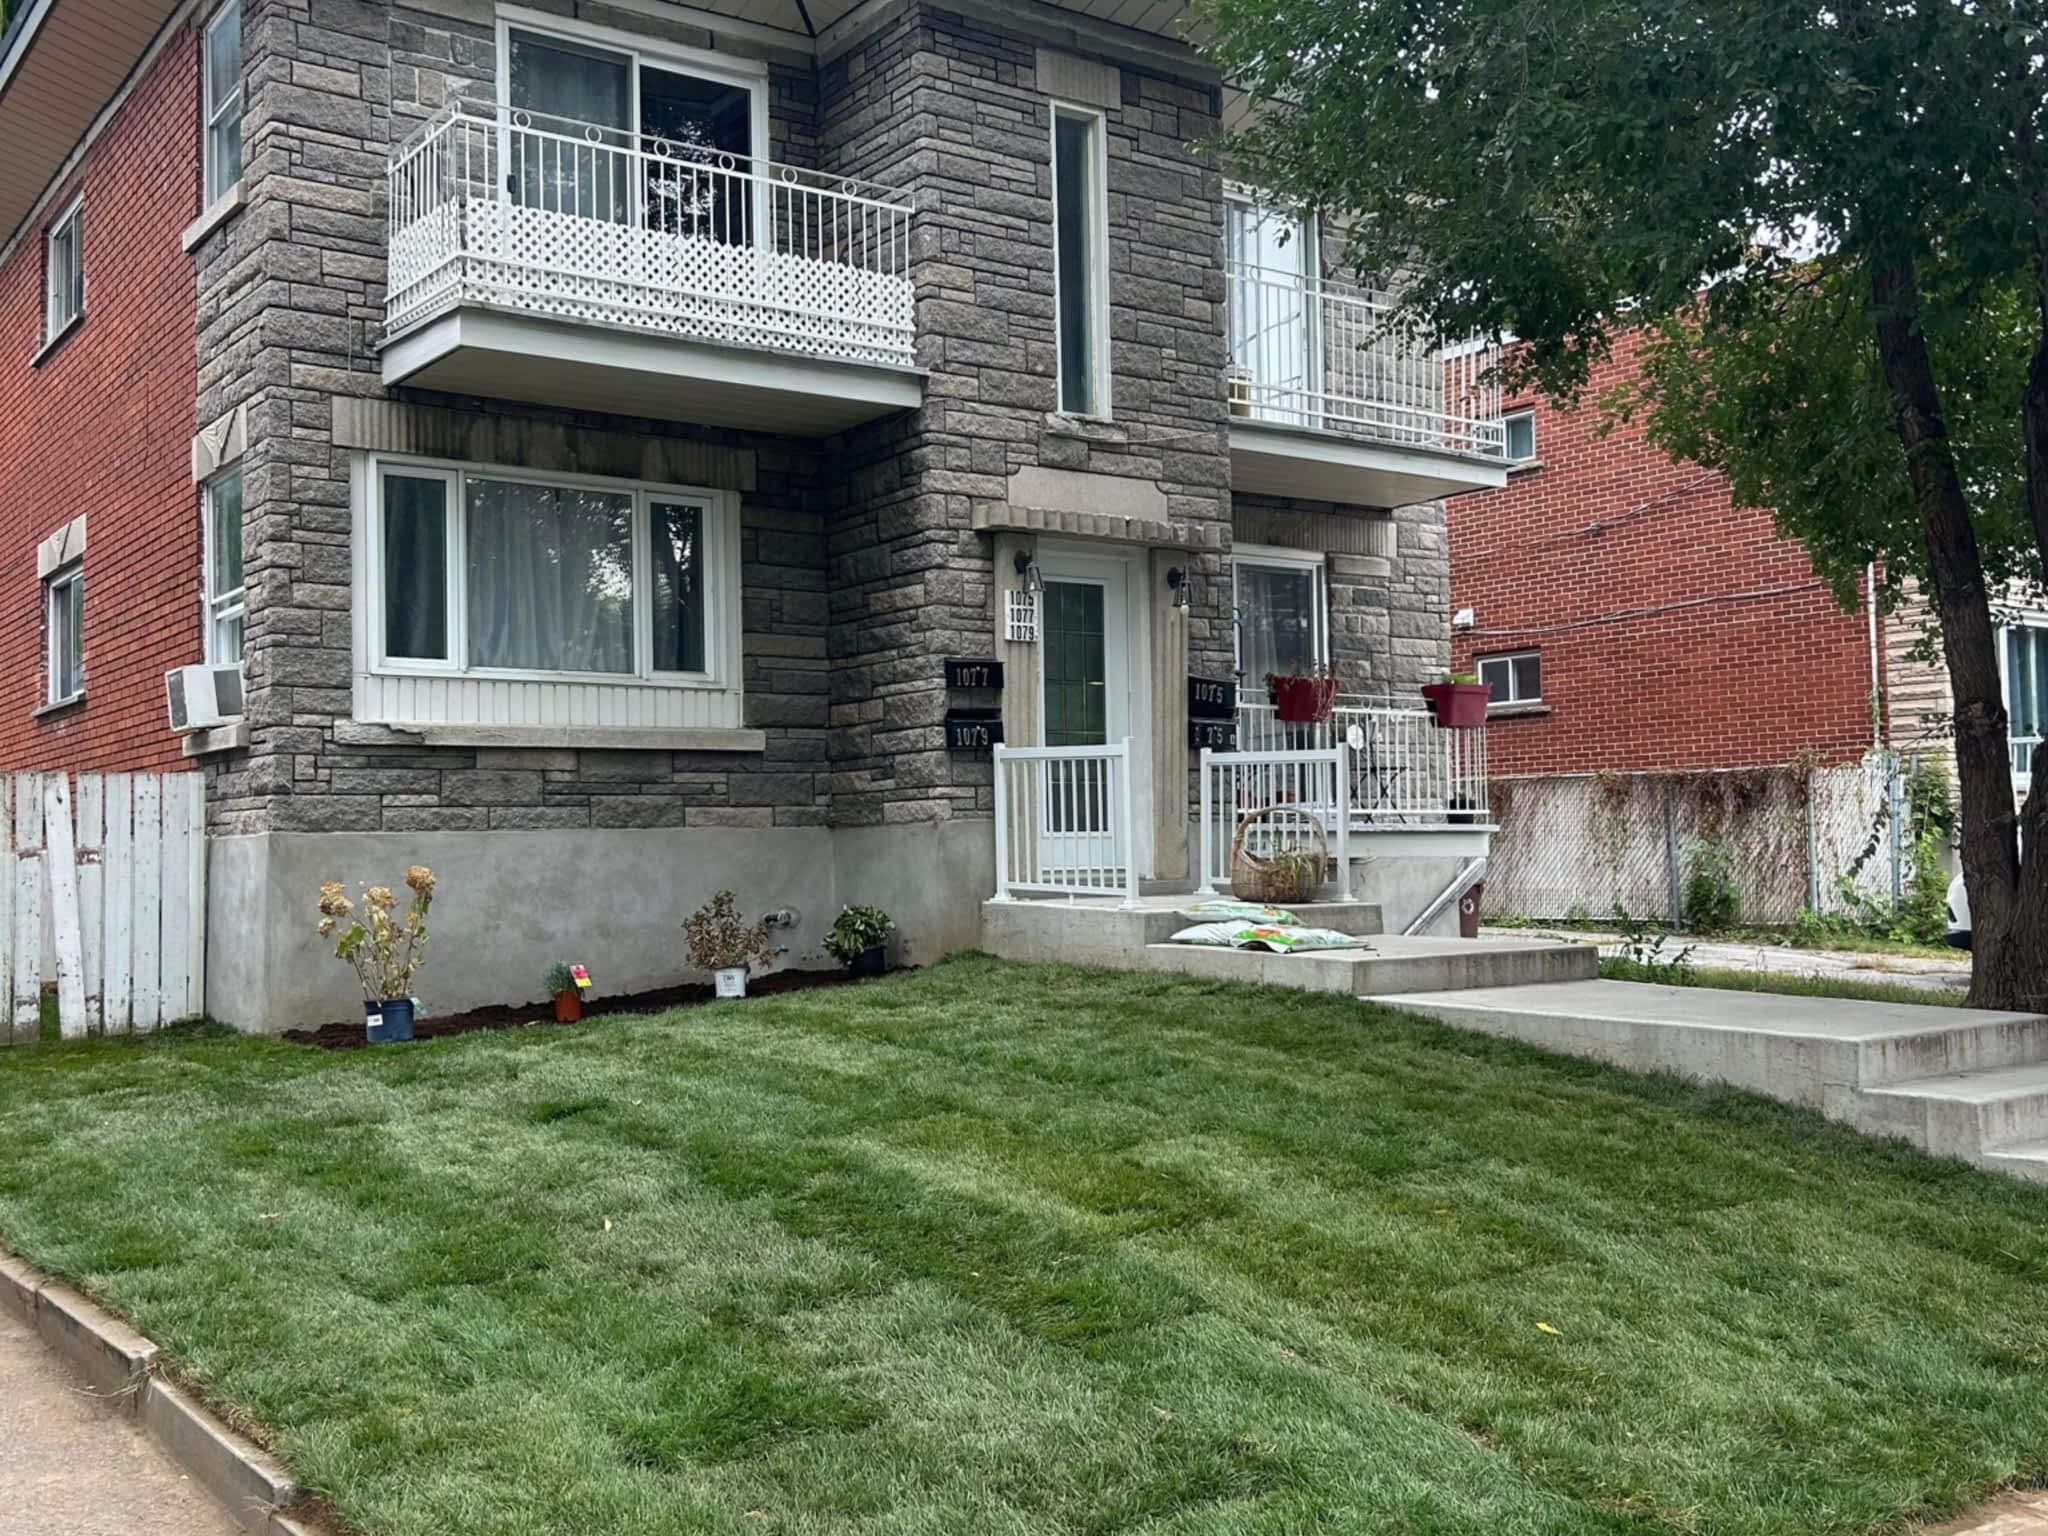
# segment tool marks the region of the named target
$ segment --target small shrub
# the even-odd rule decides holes
[[[386,886],[361,887],[364,918],[355,917],[355,904],[346,896],[344,884],[336,879],[321,883],[318,933],[324,938],[335,938],[335,955],[350,964],[368,1001],[410,997],[414,976],[425,960],[428,913],[435,893],[436,877],[428,866],[414,865],[407,869],[404,883],[413,894],[400,917],[396,895]]]
[[[682,925],[690,963],[699,970],[713,971],[768,964],[773,960],[766,921],[747,922],[737,913],[735,893],[722,889]]]
[[[566,963],[557,961],[551,964],[544,973],[543,990],[545,995],[554,996],[577,990],[574,974]]]
[[[824,949],[843,964],[852,965],[867,950],[882,943],[895,928],[893,921],[885,911],[874,906],[848,905],[838,915],[823,941]]]
[[[1664,949],[1671,935],[1634,919],[1620,904],[1612,910],[1621,935],[1621,954],[1617,957],[1624,969],[1613,978],[1679,985],[1692,985],[1695,976],[1690,961],[1695,946],[1688,945],[1668,956]]]
[[[1732,859],[1724,842],[1717,837],[1690,840],[1686,848],[1686,869],[1681,906],[1683,922],[1690,932],[1717,933],[1733,925],[1741,901]]]

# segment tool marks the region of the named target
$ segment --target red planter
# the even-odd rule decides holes
[[[1424,686],[1421,690],[1439,728],[1456,728],[1482,726],[1486,723],[1490,690],[1486,684],[1464,684],[1438,683]]]
[[[579,990],[570,990],[554,994],[554,1016],[557,1022],[567,1023],[579,1021],[582,1013],[582,998]]]
[[[1325,721],[1330,717],[1339,685],[1339,679],[1334,676],[1323,677],[1269,674],[1265,680],[1279,722],[1303,724]]]

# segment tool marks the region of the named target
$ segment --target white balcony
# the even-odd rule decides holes
[[[1305,724],[1282,722],[1273,705],[1263,699],[1239,701],[1236,744],[1241,753],[1272,754],[1345,750],[1349,782],[1347,802],[1354,826],[1483,825],[1490,819],[1485,726],[1441,728],[1425,707],[1355,699],[1340,699],[1325,721]]]
[[[912,211],[907,195],[853,181],[520,111],[454,108],[427,124],[391,160],[388,298],[383,370],[386,383],[706,424],[820,436],[919,404],[923,382],[913,363],[914,311],[908,258]]]
[[[1403,505],[1506,483],[1506,437],[1496,376],[1497,348],[1435,348],[1395,328],[1395,305],[1388,295],[1278,269],[1233,262],[1226,269],[1232,368],[1228,380],[1233,483],[1237,490],[1382,507]]]

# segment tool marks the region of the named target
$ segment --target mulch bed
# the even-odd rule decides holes
[[[577,1028],[555,1023],[551,1002],[491,1006],[450,1015],[428,1015],[414,1020],[414,1039],[433,1039],[481,1031],[544,1025],[557,1028]],[[689,984],[632,994],[600,997],[586,1002],[581,1023],[609,1016],[650,1014],[713,1002],[716,993],[710,984]],[[749,997],[851,984],[858,979],[845,970],[792,970],[748,979]],[[331,1050],[356,1049],[367,1045],[363,1024],[358,1020],[284,1031],[279,1037],[286,1041]]]

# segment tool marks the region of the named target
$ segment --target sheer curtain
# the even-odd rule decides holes
[[[1268,674],[1286,674],[1310,668],[1321,659],[1317,653],[1315,610],[1315,578],[1310,570],[1241,564],[1236,567],[1237,615],[1241,677],[1255,692]]]
[[[632,495],[474,478],[466,486],[469,664],[478,667],[628,673],[633,671]]]

